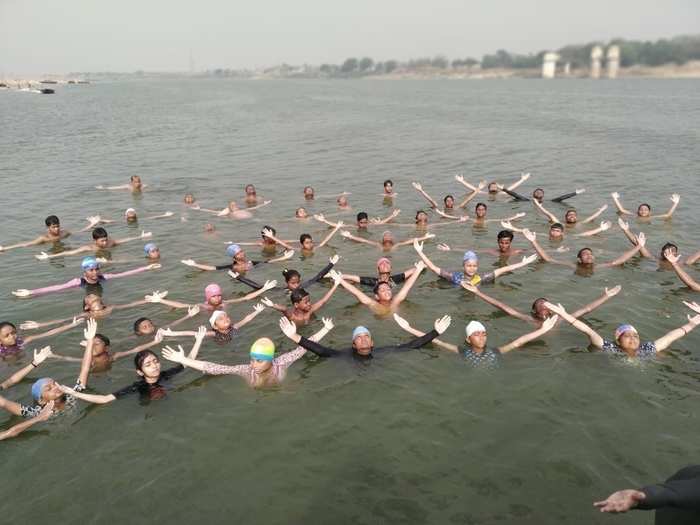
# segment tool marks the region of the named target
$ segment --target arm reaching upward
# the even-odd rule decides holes
[[[53,357],[50,346],[46,346],[38,350],[34,350],[32,361],[30,363],[13,374],[7,379],[0,384],[0,389],[6,390],[17,384],[33,370],[40,365],[49,357]]]
[[[343,278],[339,277],[334,279],[334,283],[332,287],[326,293],[323,297],[312,305],[310,311],[312,314],[316,312],[326,304],[330,299],[337,289]],[[340,276],[336,271],[333,275]]]
[[[400,214],[401,210],[399,209],[394,209],[391,213],[390,215],[383,219],[377,218],[373,218],[370,222],[374,225],[379,225],[386,224],[390,222]]]
[[[451,280],[452,278],[452,273],[447,271],[443,270],[432,262],[423,251],[423,243],[415,240],[413,244],[414,248],[426,266],[428,268],[439,276],[446,279]]]
[[[520,347],[546,333],[556,324],[559,316],[555,315],[548,318],[543,322],[541,327],[533,331],[523,335],[511,342],[498,348],[501,353],[506,353],[512,350]]]
[[[575,328],[587,335],[592,345],[599,349],[603,348],[604,341],[602,337],[589,326],[579,320],[578,320],[568,313],[561,304],[555,305],[546,301],[545,306],[550,310],[571,324]]]
[[[340,235],[345,238],[353,241],[370,245],[374,246],[380,249],[383,248],[381,244],[375,241],[368,240],[357,236],[352,235],[349,231],[343,230]]]
[[[274,235],[272,231],[266,228],[262,231],[263,236],[272,240],[276,243],[279,244],[285,248],[285,250],[294,250],[292,249],[294,248],[284,241],[279,239]]]
[[[464,186],[468,189],[473,192],[478,190],[479,189],[475,186],[466,181],[462,175],[455,175],[455,180]]]
[[[0,440],[4,440],[10,438],[15,437],[32,426],[40,422],[48,420],[53,413],[54,401],[50,401],[45,405],[37,416],[13,426],[7,430],[0,432]]]
[[[618,294],[622,287],[618,285],[610,289],[606,287],[604,292],[599,298],[579,309],[575,311],[570,315],[575,318],[579,318],[586,315],[605,303],[610,299]]]
[[[427,200],[432,208],[438,208],[438,203],[423,189],[421,184],[417,182],[412,182],[413,188]]]
[[[327,225],[334,228],[337,226],[337,223],[334,223],[327,220],[323,214],[316,214],[312,216],[314,219]]]
[[[523,183],[530,178],[530,174],[529,172],[527,173],[521,173],[520,177],[518,180],[507,187],[508,190],[513,191]]]
[[[343,221],[338,221],[333,229],[326,236],[321,242],[318,247],[320,248],[324,247],[337,232],[338,230],[344,226],[344,225]]]
[[[674,255],[670,249],[664,250],[664,256],[666,259],[672,266],[672,267],[680,279],[690,288],[695,291],[700,291],[700,283],[696,282],[681,266],[679,261],[681,256],[677,255]]]
[[[533,199],[533,203],[538,210],[547,217],[550,223],[556,223],[560,222],[556,216],[552,213],[544,208],[544,207],[540,202],[535,199]]]
[[[522,258],[521,262],[513,264],[498,268],[494,272],[494,277],[496,278],[506,273],[512,272],[533,262],[537,259],[537,254],[533,254]]]
[[[328,273],[328,275],[335,280],[333,281],[339,280],[339,284],[358,299],[359,302],[369,307],[375,307],[379,306],[379,303],[365,294],[360,290],[356,287],[343,279],[342,278],[342,274],[333,270]]]
[[[618,224],[623,232],[630,242],[634,245],[638,245],[638,240],[636,235],[631,231],[629,227],[629,223],[625,221],[620,217],[618,219]],[[654,257],[650,252],[644,245],[640,250],[640,254],[644,257],[653,259]]]
[[[686,335],[691,331],[695,329],[700,322],[700,314],[693,316],[688,315],[688,323],[680,327],[669,332],[665,335],[655,341],[655,346],[658,352],[664,351],[666,349],[675,341]]]
[[[619,213],[626,215],[633,215],[633,213],[628,210],[624,208],[620,200],[620,196],[618,192],[612,192],[611,196],[617,209]]]
[[[458,204],[458,208],[465,208],[469,202],[471,202],[478,194],[483,193],[482,190],[486,185],[485,181],[481,181],[478,186],[470,193]]]
[[[233,325],[234,329],[239,329],[251,321],[256,317],[263,311],[265,307],[262,303],[258,303],[253,307],[253,311],[246,316],[238,322]]]
[[[415,265],[416,270],[406,281],[399,292],[392,298],[391,304],[394,308],[401,304],[404,301],[420,275],[427,265],[422,261],[418,261]]]
[[[294,250],[287,250],[280,256],[266,261],[266,263],[275,263],[284,261],[289,259],[295,254]]]
[[[673,194],[671,197],[672,205],[667,213],[665,214],[655,216],[653,217],[665,219],[670,219],[675,211],[680,201],[680,196],[677,194]]]
[[[608,230],[611,226],[611,222],[607,221],[602,221],[599,227],[576,234],[574,236],[581,237],[589,237]]]
[[[608,204],[605,204],[595,212],[588,217],[581,221],[579,222],[582,224],[586,224],[595,220],[608,208]]]
[[[524,229],[522,228],[518,228],[514,227],[510,221],[501,221],[501,226],[506,229],[509,230],[513,231],[517,233],[523,233]]]
[[[274,303],[269,299],[266,297],[261,298],[261,303],[266,306],[274,309],[284,314],[286,314],[286,313],[288,309],[282,305],[275,303]]]
[[[393,314],[394,319],[399,326],[404,330],[409,333],[417,337],[422,337],[426,335],[426,333],[416,329],[411,326],[407,320],[401,317],[396,313]],[[455,345],[447,343],[436,338],[431,341],[439,347],[452,352],[457,353],[459,352],[459,348]]]
[[[568,199],[577,195],[581,193],[585,192],[585,189],[577,189],[573,192],[564,194],[555,198],[551,199],[552,202],[555,202],[560,203],[567,199]]]
[[[484,293],[477,287],[462,281],[461,286],[468,291],[472,293],[489,304],[503,311],[512,317],[528,322],[532,322],[533,320],[531,316],[526,315],[504,303]]]
[[[25,338],[25,344],[29,344],[29,343],[38,339],[44,338],[56,335],[64,332],[78,325],[83,322],[85,316],[78,316],[73,318],[71,322],[67,324],[53,329],[43,333],[30,336]]]
[[[549,255],[541,246],[538,242],[536,238],[536,234],[525,227],[522,231],[523,236],[530,242],[535,250],[539,256],[543,261],[558,264],[570,265],[564,262],[556,260]]]
[[[620,266],[639,252],[646,242],[646,238],[644,233],[640,232],[638,236],[637,235],[638,242],[636,246],[624,253],[616,259],[608,263],[603,263],[601,266],[607,267]]]
[[[246,295],[240,298],[225,300],[222,302],[225,304],[230,304],[248,301],[258,297],[263,294],[267,291],[276,287],[278,281],[274,280],[271,281],[267,280],[261,289],[253,291]]]

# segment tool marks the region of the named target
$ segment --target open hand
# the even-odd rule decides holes
[[[322,320],[325,329],[328,331],[332,330],[335,326],[332,318],[328,317],[323,317]]]
[[[261,303],[258,303],[253,306],[253,310],[257,313],[258,313],[262,312],[265,308],[265,305]]]
[[[207,330],[206,326],[201,325],[198,329],[195,335],[195,340],[197,341],[201,341],[205,338],[207,334]]]
[[[436,248],[440,251],[450,251],[451,249],[449,245],[444,243],[438,243],[436,246]]]
[[[51,400],[44,405],[39,414],[39,415],[35,417],[41,421],[45,421],[49,419],[53,413],[55,401]]]
[[[529,241],[531,242],[535,242],[536,240],[536,233],[526,228],[522,231],[523,236]]]
[[[152,237],[152,232],[150,232],[142,231],[140,237],[142,239],[148,238]]]
[[[185,358],[185,354],[183,349],[179,346],[177,351],[169,346],[165,346],[162,350],[162,356],[167,360],[172,361],[178,363],[182,363]]]
[[[89,340],[94,339],[97,329],[97,324],[96,320],[92,319],[88,319],[86,324],[86,328],[84,330],[84,338],[89,341]]]
[[[161,215],[163,216],[161,217],[169,217],[175,214],[171,211],[167,211]]]
[[[267,280],[264,284],[262,288],[265,291],[267,291],[276,287],[277,285],[277,281],[275,280]]]
[[[420,183],[416,182],[412,182],[412,184],[413,188],[417,190],[417,191],[421,191],[422,190],[422,186]]]
[[[683,301],[684,306],[685,305],[692,310],[698,313],[700,313],[700,306],[697,302],[693,302]]]
[[[38,365],[44,362],[47,358],[52,356],[51,346],[46,346],[38,350],[34,349],[34,356],[32,362],[33,364]]]
[[[29,320],[20,324],[20,329],[25,330],[29,330],[36,329],[40,327],[39,323]]]
[[[422,253],[423,251],[423,242],[419,241],[416,239],[414,239],[413,244],[414,248],[418,253]]]
[[[153,263],[155,264],[150,264],[145,267],[149,270],[159,269],[163,266],[159,263]]]
[[[41,251],[40,254],[35,255],[35,258],[39,260],[47,260],[49,259],[49,255],[45,252]]]
[[[646,496],[643,492],[631,489],[618,491],[609,496],[606,500],[594,502],[594,506],[600,509],[601,512],[614,513],[624,513],[638,506],[639,502],[643,501]]]
[[[618,224],[620,228],[624,231],[628,231],[629,229],[629,224],[626,220],[625,222],[620,216],[618,219]]]
[[[199,313],[200,309],[199,305],[193,305],[188,307],[188,309],[187,313],[188,317],[193,317]]]
[[[274,305],[274,303],[266,297],[263,297],[261,300],[262,304],[263,304],[268,307],[273,307]]]
[[[600,223],[600,227],[601,231],[606,231],[611,227],[612,223],[609,221],[603,221]]]
[[[450,325],[451,323],[451,318],[448,314],[434,321],[434,327],[438,334],[443,334]]]
[[[286,317],[282,316],[279,321],[279,326],[284,335],[291,339],[296,335],[296,325]]]
[[[621,285],[616,285],[615,287],[611,288],[610,289],[606,287],[605,289],[605,293],[607,297],[611,298],[617,295],[621,290]]]
[[[680,200],[680,195],[678,194],[673,194],[670,198],[670,199],[673,203],[674,204],[678,204]]]
[[[397,324],[403,329],[407,331],[411,329],[410,323],[407,320],[400,316],[396,313],[395,314],[394,312],[393,317]]]
[[[340,232],[340,235],[345,238],[350,238],[351,236],[350,232],[346,231],[348,230],[344,230]]]
[[[559,315],[553,315],[544,320],[542,324],[542,328],[546,331],[548,331],[557,323],[559,319]]]
[[[529,264],[537,260],[538,256],[537,254],[531,254],[531,255],[523,257],[522,259],[522,263],[525,265]]]
[[[339,261],[340,257],[338,254],[335,254],[329,258],[329,262],[334,265]]]
[[[12,292],[12,294],[16,296],[21,298],[28,297],[31,295],[31,291],[27,289],[19,289]]]

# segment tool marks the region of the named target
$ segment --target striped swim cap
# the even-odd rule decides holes
[[[250,352],[250,357],[254,359],[267,361],[271,361],[274,359],[275,347],[274,342],[267,337],[263,337],[256,340],[251,347]]]

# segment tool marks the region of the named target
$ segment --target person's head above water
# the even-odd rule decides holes
[[[664,254],[665,250],[670,250],[673,255],[677,255],[678,253],[678,246],[673,243],[669,242],[666,242],[662,247],[660,251],[660,258],[663,262],[667,260]]]
[[[388,281],[389,280],[379,280],[375,286],[373,287],[373,291],[376,301],[382,304],[389,304],[393,297],[393,293],[392,288]]]
[[[312,307],[311,299],[309,293],[301,287],[298,287],[294,290],[293,290],[290,296],[290,300],[294,308],[303,312],[309,312]]]
[[[299,207],[295,212],[295,217],[298,218],[307,218],[310,216],[309,215],[305,208],[301,207]]]
[[[481,349],[485,348],[487,337],[486,327],[478,321],[472,320],[466,326],[465,330],[466,336],[466,340],[471,347],[477,349]]]
[[[373,340],[370,332],[365,326],[357,326],[352,333],[352,346],[355,352],[360,355],[367,355],[371,354],[373,346]]]
[[[55,401],[61,399],[64,395],[60,388],[59,384],[54,380],[48,377],[44,377],[35,381],[32,386],[31,389],[32,396],[38,405],[43,405],[51,401]]]
[[[554,223],[550,225],[549,235],[550,239],[555,239],[559,240],[559,239],[563,238],[564,230],[564,226],[560,223]]]
[[[209,223],[206,223],[204,227],[204,231],[207,233],[211,233],[215,231],[215,227],[213,224]]]
[[[128,222],[136,222],[137,220],[137,214],[135,209],[133,208],[130,208],[126,209],[124,214],[127,221]]]
[[[245,260],[245,254],[240,245],[236,244],[232,244],[227,247],[226,252],[227,255],[237,261],[241,260]]]
[[[651,213],[651,209],[650,205],[646,203],[643,203],[638,206],[637,215],[640,217],[649,217]]]
[[[259,375],[264,373],[271,369],[273,363],[275,351],[275,346],[273,341],[266,337],[257,339],[251,346],[250,351],[250,363],[254,373]]]
[[[263,232],[268,229],[275,237],[277,233],[276,229],[268,225],[264,225],[260,232],[261,236],[262,239],[265,244],[276,244],[276,241],[275,241],[270,238],[265,236]]]
[[[488,193],[491,194],[496,194],[500,191],[498,185],[498,183],[494,181],[495,182],[490,182],[487,187]]]
[[[222,302],[222,297],[223,293],[221,287],[215,283],[211,283],[205,287],[204,293],[205,297],[205,302],[212,306],[219,306]]]
[[[98,227],[92,230],[92,237],[97,247],[102,249],[107,247],[109,242],[108,235],[107,231],[103,227]]]
[[[0,323],[0,346],[9,347],[14,347],[17,343],[17,331],[16,327],[12,322],[4,321]]]
[[[160,251],[156,244],[151,242],[144,245],[144,252],[145,256],[149,259],[155,260],[160,258]]]
[[[314,198],[314,189],[310,186],[306,186],[303,191],[304,198],[307,200],[313,200]]]
[[[253,184],[249,184],[245,186],[245,192],[246,196],[256,196],[256,189],[254,185]]]
[[[210,326],[217,332],[224,332],[228,330],[231,326],[231,320],[229,315],[225,312],[221,310],[215,310],[212,314],[209,319]]]
[[[640,339],[637,331],[631,324],[621,324],[615,331],[615,340],[619,347],[625,351],[633,351],[638,349],[640,344]]]
[[[366,212],[359,212],[356,217],[357,223],[357,227],[361,229],[365,229],[367,228],[369,224],[369,220],[368,215]]]
[[[83,299],[83,311],[90,312],[96,312],[104,310],[105,306],[101,297],[97,294],[89,293]]]
[[[387,230],[383,232],[382,236],[382,240],[381,242],[384,247],[388,247],[393,246],[394,242],[394,238],[392,232]]]
[[[477,274],[478,270],[478,257],[474,251],[469,250],[463,253],[463,266],[464,274],[469,277],[472,277]]]
[[[344,208],[349,206],[348,200],[346,196],[344,195],[339,195],[336,200],[338,205],[338,206]]]
[[[532,192],[532,197],[536,200],[541,203],[544,198],[544,190],[541,188],[537,188]]]
[[[387,194],[392,194],[393,192],[393,181],[389,179],[388,179],[383,182],[384,193]]]
[[[99,282],[100,277],[100,264],[95,257],[89,256],[84,258],[81,262],[81,268],[83,272],[83,279],[90,284],[94,284]]]
[[[565,214],[565,222],[568,224],[575,224],[577,221],[577,211],[574,209],[568,209]]]
[[[514,236],[512,232],[508,230],[501,230],[497,236],[497,241],[499,249],[499,252],[503,253],[507,253],[510,249]]]
[[[312,251],[314,248],[314,242],[310,234],[305,233],[300,236],[300,241],[301,249],[305,251]]]
[[[50,235],[56,235],[60,234],[60,222],[58,217],[54,215],[51,215],[45,218],[45,224],[47,228]]]
[[[453,209],[454,207],[454,197],[451,195],[446,195],[443,200],[445,208],[448,209]]]
[[[384,275],[388,275],[391,273],[392,265],[390,260],[386,257],[382,257],[378,259],[376,264],[377,272],[380,276]]]
[[[552,316],[552,312],[547,308],[545,304],[548,300],[546,298],[540,297],[533,302],[531,308],[531,312],[532,316],[539,320],[543,321]]]
[[[476,218],[481,219],[485,217],[487,213],[487,206],[484,202],[480,202],[475,205],[475,212]]]
[[[428,220],[428,216],[426,212],[423,210],[418,210],[416,213],[415,220],[416,224],[427,224]]]
[[[283,276],[285,279],[287,286],[288,290],[294,290],[298,288],[301,284],[301,274],[297,271],[293,269],[287,269],[285,268],[282,272]]]
[[[135,335],[148,335],[153,334],[156,330],[154,323],[150,319],[145,317],[142,317],[137,319],[134,323],[133,327]]]
[[[133,188],[141,189],[142,187],[142,182],[140,176],[136,175],[132,175],[130,178],[130,183]]]
[[[149,350],[142,350],[135,355],[134,360],[134,364],[137,374],[142,377],[148,382],[156,382],[160,376],[161,367],[159,359],[155,353]]]
[[[578,252],[577,256],[577,260],[579,264],[584,265],[590,265],[594,264],[594,256],[592,251],[589,247],[584,247]]]

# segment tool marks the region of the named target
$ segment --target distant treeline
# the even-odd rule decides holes
[[[285,64],[265,70],[264,73],[274,73],[284,76],[305,76],[350,77],[389,74],[398,70],[408,70],[412,71],[424,69],[440,70],[455,69],[488,69],[499,68],[514,69],[540,68],[545,51],[526,55],[514,53],[501,49],[492,54],[485,54],[480,61],[472,57],[449,59],[443,55],[411,59],[405,62],[394,60],[376,61],[370,57],[349,57],[341,64],[323,64],[319,67],[306,65],[298,67]],[[620,61],[622,68],[635,65],[652,66],[673,63],[680,65],[692,60],[700,60],[700,35],[690,35],[652,41],[645,41],[614,39],[609,42],[593,42],[583,45],[571,45],[555,50],[561,57],[561,62],[569,62],[572,69],[589,67],[592,48],[599,44],[604,49],[613,44],[620,47]],[[215,76],[238,76],[252,73],[223,69],[208,71]]]

